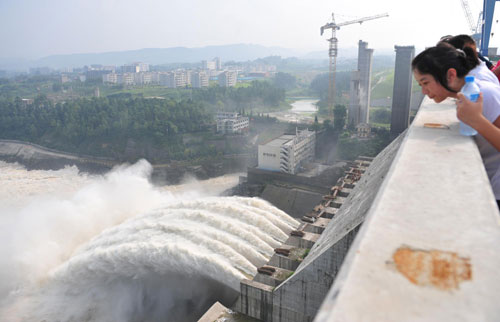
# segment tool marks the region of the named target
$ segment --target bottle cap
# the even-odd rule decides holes
[[[465,79],[466,84],[468,82],[474,82],[475,80],[474,76],[466,76]]]

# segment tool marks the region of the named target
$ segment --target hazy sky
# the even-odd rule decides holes
[[[163,48],[179,46],[194,47],[240,43],[248,43],[299,49],[306,51],[327,49],[326,35],[320,37],[319,27],[330,21],[333,11],[338,22],[388,12],[390,17],[347,26],[338,31],[339,47],[356,47],[359,39],[368,41],[370,48],[389,49],[396,45],[414,45],[421,48],[434,44],[440,36],[447,34],[470,33],[469,29],[459,0],[252,0],[94,0],[0,0],[0,57],[38,58],[55,54],[101,52],[147,48]],[[469,0],[475,21],[482,6],[482,0]],[[499,34],[491,39],[490,46],[500,46],[500,28]]]

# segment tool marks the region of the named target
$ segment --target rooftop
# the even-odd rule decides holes
[[[272,140],[265,144],[265,145],[272,146],[281,146],[285,144],[294,139],[295,136],[293,135],[281,135],[281,136]]]

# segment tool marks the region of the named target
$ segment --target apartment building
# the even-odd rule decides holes
[[[238,75],[237,71],[227,71],[220,73],[218,76],[219,86],[224,87],[232,87],[236,85],[237,81],[237,75]]]
[[[191,84],[193,88],[197,88],[208,87],[209,85],[209,77],[207,74],[207,73],[201,71],[199,72],[195,72],[191,74]]]
[[[236,112],[218,112],[216,116],[217,124],[217,132],[224,134],[243,133],[249,129],[249,118],[241,116]]]
[[[153,73],[145,72],[140,72],[135,74],[134,75],[134,83],[137,84],[144,85],[151,84],[153,81]]]
[[[212,70],[216,70],[217,68],[217,63],[214,61],[212,61],[202,60],[201,65],[202,65],[202,69]]]
[[[271,171],[285,172],[286,173],[294,174],[298,173],[302,164],[308,161],[312,161],[314,158],[315,144],[315,132],[307,130],[296,130],[296,135],[283,135],[263,145],[259,145],[258,150],[258,168]]]
[[[170,88],[174,88],[185,87],[187,84],[186,73],[183,71],[174,71],[166,73],[160,75],[160,83],[161,85],[166,86]]]
[[[129,85],[133,85],[134,83],[134,73],[124,73],[122,74],[118,74],[117,77],[117,83],[120,84]]]
[[[103,83],[107,83],[116,84],[118,83],[118,74],[114,73],[110,73],[102,75]]]

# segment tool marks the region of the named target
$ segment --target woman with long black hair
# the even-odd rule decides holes
[[[458,98],[463,99],[458,94],[465,83],[465,76],[479,64],[476,53],[471,48],[457,49],[452,46],[443,46],[438,46],[429,48],[417,55],[412,62],[412,68],[414,76],[421,87],[423,93],[438,103],[448,98]],[[498,204],[500,208],[500,153],[480,132],[476,137],[476,142],[480,152]],[[492,82],[477,80],[476,82],[480,89],[482,94],[483,108],[482,112],[484,117],[497,128],[500,128],[500,86],[493,84]]]

